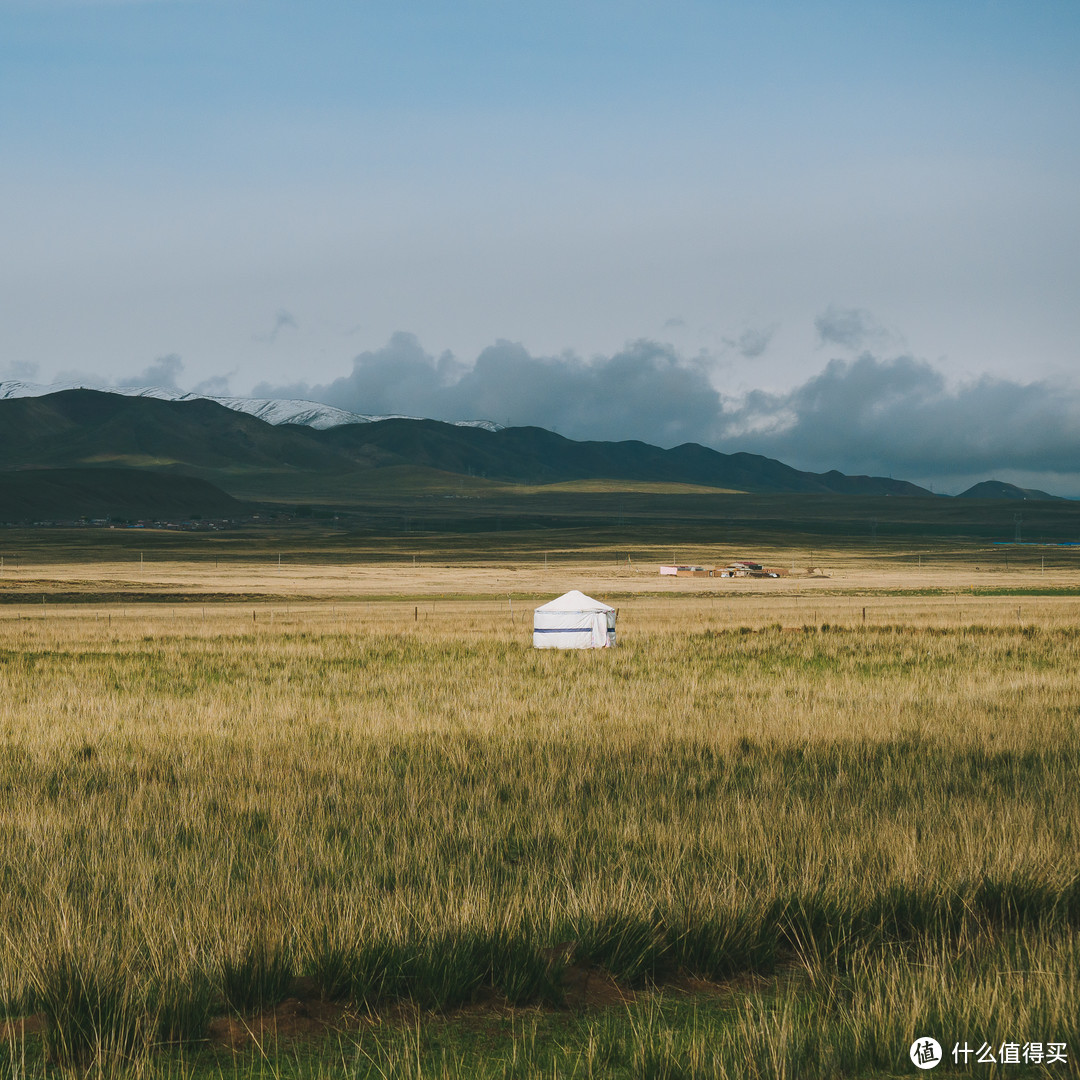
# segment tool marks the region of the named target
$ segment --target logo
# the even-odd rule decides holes
[[[931,1069],[937,1066],[942,1061],[942,1049],[940,1043],[933,1038],[924,1036],[916,1039],[911,1045],[909,1053],[912,1063],[918,1068],[924,1070]]]

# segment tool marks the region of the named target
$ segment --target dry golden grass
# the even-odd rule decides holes
[[[964,595],[966,571],[939,574],[950,595],[894,595],[894,568],[833,566],[826,581],[707,582],[662,579],[585,560],[579,567],[501,566],[224,567],[182,564],[20,567],[21,578],[68,589],[190,592],[178,603],[7,604],[0,608],[0,1001],[12,1012],[50,1008],[53,1052],[74,1061],[89,1053],[68,1016],[78,1001],[101,1049],[198,1032],[210,1009],[272,1001],[296,973],[372,1005],[401,995],[443,1006],[490,984],[525,1001],[546,994],[541,949],[571,939],[582,963],[602,965],[632,983],[679,969],[709,976],[770,969],[794,957],[818,973],[914,939],[940,951],[963,939],[977,955],[998,934],[1036,929],[1067,935],[1080,917],[1080,708],[1080,597]],[[572,586],[617,598],[620,647],[590,654],[531,650],[531,604],[512,596],[552,596]],[[1056,1017],[1075,1000],[1075,948],[1070,944],[1046,1011]],[[200,592],[257,597],[243,602],[203,602]],[[1029,570],[1009,580],[1040,585],[1051,575]],[[890,953],[880,977],[904,982]],[[1072,571],[1056,570],[1055,583],[1073,585]]]
[[[592,594],[733,598],[760,598],[767,606],[809,596],[944,592],[957,597],[988,591],[1031,592],[1080,589],[1080,549],[1052,549],[1049,556],[1014,548],[1010,557],[1005,549],[927,552],[818,550],[756,547],[750,552],[728,546],[663,549],[653,547],[591,553],[557,548],[524,555],[480,550],[463,560],[403,544],[393,559],[379,561],[368,556],[331,561],[329,556],[308,560],[292,551],[278,557],[273,551],[189,560],[170,560],[152,554],[141,559],[137,551],[125,560],[46,561],[10,560],[0,573],[0,598],[26,597],[32,603],[59,590],[92,595],[131,592],[182,594],[192,597],[271,596],[340,600],[403,597],[553,596],[573,587]],[[662,562],[722,565],[744,556],[787,571],[780,579],[673,578],[658,575]]]

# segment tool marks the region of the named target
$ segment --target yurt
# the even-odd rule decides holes
[[[533,644],[535,648],[561,648],[568,649],[601,648],[614,646],[616,641],[615,627],[616,615],[615,609],[576,590],[572,590],[534,610],[534,623]]]

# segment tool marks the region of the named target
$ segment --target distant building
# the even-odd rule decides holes
[[[778,578],[785,575],[784,570],[766,568],[762,564],[749,560],[737,560],[725,567],[714,568],[713,576],[724,577]]]
[[[740,577],[765,578],[778,578],[787,575],[788,571],[777,568],[768,568],[757,562],[749,560],[737,560],[723,567],[717,566],[710,568],[693,564],[679,564],[661,565],[660,576],[733,578]]]

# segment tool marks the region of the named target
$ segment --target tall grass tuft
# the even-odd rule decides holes
[[[389,938],[375,937],[361,942],[347,960],[348,984],[348,995],[352,1001],[371,1009],[407,994],[408,951],[402,944]]]
[[[539,947],[533,935],[528,933],[514,934],[505,932],[496,935],[491,945],[491,984],[513,1005],[519,1006],[537,1003],[558,1007],[564,1003],[563,980],[568,957],[565,950],[545,950]]]
[[[35,974],[34,992],[37,1006],[45,1017],[44,1042],[48,1057],[61,1066],[86,1066],[100,1058],[128,1058],[145,1049],[152,1039],[149,1023],[150,1011],[122,968],[111,968],[99,957],[60,948],[39,965]]]
[[[148,1002],[154,1022],[156,1041],[161,1044],[178,1045],[200,1041],[205,1037],[209,1023],[219,1002],[219,997],[212,980],[200,971],[169,973],[163,982],[152,989]]]
[[[491,968],[491,940],[487,935],[473,931],[454,931],[416,942],[407,952],[402,967],[402,976],[410,997],[423,1008],[444,1009],[468,1002],[485,983]]]
[[[583,919],[577,928],[578,952],[581,957],[607,970],[615,978],[632,986],[641,986],[659,981],[674,972],[676,959],[671,943],[671,937],[663,918],[656,910],[644,913],[612,911]]]
[[[232,1010],[243,1013],[273,1007],[288,995],[295,973],[293,950],[283,942],[273,942],[262,936],[255,936],[238,952],[225,957],[221,965],[220,980],[224,1003]]]

